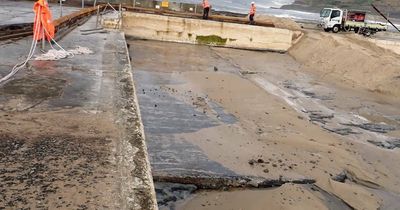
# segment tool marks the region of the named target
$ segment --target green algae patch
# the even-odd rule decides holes
[[[196,36],[196,40],[198,44],[215,45],[221,46],[226,44],[227,40],[227,39],[222,38],[219,36],[214,35],[211,35],[207,36]]]

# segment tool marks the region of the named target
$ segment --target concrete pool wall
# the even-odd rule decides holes
[[[259,50],[265,50],[282,52],[286,52],[293,44],[293,31],[285,29],[270,27],[265,27],[241,24],[194,19],[166,16],[151,14],[136,13],[132,12],[123,12],[122,28],[126,35],[141,39],[197,44],[201,44],[242,49]]]

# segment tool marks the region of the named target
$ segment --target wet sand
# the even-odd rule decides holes
[[[219,209],[222,210],[235,209],[242,210],[279,209],[299,209],[300,206],[303,209],[313,209],[317,210],[328,209],[321,200],[306,189],[298,185],[289,184],[278,188],[265,190],[247,190],[243,191],[239,190],[224,192],[213,192],[203,191],[198,193],[193,199],[179,207],[181,209],[206,210],[215,210]]]
[[[398,206],[391,196],[398,197],[400,180],[397,160],[400,154],[397,149],[384,149],[369,143],[367,137],[374,136],[371,132],[352,128],[355,134],[339,135],[323,127],[327,124],[330,126],[340,119],[353,120],[354,104],[366,105],[359,108],[359,112],[367,110],[375,116],[387,119],[387,116],[399,115],[396,100],[387,100],[378,93],[371,93],[362,89],[351,88],[338,82],[326,82],[327,78],[322,79],[306,70],[289,55],[167,43],[144,41],[131,41],[130,45],[134,76],[136,71],[161,74],[167,80],[157,84],[159,88],[155,95],[166,94],[185,104],[191,105],[193,109],[221,123],[181,133],[175,132],[171,138],[198,147],[209,159],[238,174],[264,177],[274,179],[284,178],[297,179],[308,177],[315,179],[322,192],[338,198],[342,205],[347,205],[357,209],[375,209],[381,206]],[[218,202],[217,207],[229,209],[235,202],[235,196],[246,196],[244,204],[257,203],[259,208],[264,201],[255,201],[267,196],[279,208],[288,209],[293,208],[288,204],[282,205],[280,201],[290,196],[290,189],[275,197],[270,197],[268,192],[258,191],[254,192],[242,191],[201,193],[185,204],[182,209],[204,208],[204,202]],[[324,198],[305,196],[299,194],[298,208],[319,208],[321,201],[327,207],[328,198],[323,202]],[[321,121],[314,121],[311,111],[333,111],[341,114],[325,118]],[[224,113],[233,115],[238,120],[234,123],[224,123],[223,116],[213,108],[214,103],[221,107]],[[334,181],[335,177],[342,173],[347,174],[342,182]],[[397,130],[381,135],[399,138]],[[286,81],[291,81],[301,87],[294,90]],[[215,201],[215,196],[220,196],[224,203]],[[395,119],[391,124],[398,129],[398,123]],[[179,110],[169,110],[179,114]],[[307,110],[297,109],[304,106]],[[142,83],[138,77],[136,83]],[[141,103],[141,109],[147,109]],[[193,115],[191,119],[195,120],[197,116]],[[255,195],[246,197],[247,193]],[[153,173],[158,173],[156,168]]]

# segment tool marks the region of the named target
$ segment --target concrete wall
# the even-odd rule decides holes
[[[123,18],[122,27],[126,35],[138,38],[165,41],[199,44],[203,44],[236,48],[244,49],[263,50],[267,50],[285,52],[292,46],[292,40],[293,32],[289,30],[269,27],[264,27],[240,24],[192,19],[148,14],[128,12],[124,12]]]

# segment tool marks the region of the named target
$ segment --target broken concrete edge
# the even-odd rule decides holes
[[[237,188],[263,188],[278,187],[288,183],[299,184],[315,184],[316,180],[308,178],[300,178],[296,179],[290,178],[286,178],[281,176],[275,179],[271,178],[267,178],[251,176],[244,176],[214,175],[189,175],[177,176],[169,175],[153,174],[153,178],[154,182],[161,182],[174,183],[195,185],[198,189],[219,190],[223,190]]]
[[[359,178],[355,173],[350,170],[346,169],[343,170],[343,171],[335,176],[331,177],[332,180],[335,181],[343,183],[345,183],[347,180],[355,184],[360,185],[367,188],[374,189],[382,189],[382,187],[378,184],[372,181],[373,180],[362,179],[364,178]]]
[[[342,209],[348,209],[352,210],[356,209],[347,202],[338,196],[339,195],[333,194],[325,190],[316,184],[314,184],[307,188],[312,192],[315,191],[320,193],[324,198],[325,196],[324,202],[332,202],[332,200],[336,200],[341,202],[344,206],[341,207],[346,207]]]
[[[124,47],[124,54],[126,62],[123,69],[119,71],[117,80],[121,86],[119,90],[121,95],[118,106],[119,125],[122,126],[124,131],[123,138],[127,139],[130,144],[138,150],[130,154],[132,162],[135,162],[135,170],[128,174],[133,177],[141,186],[121,186],[129,189],[127,193],[134,193],[133,199],[139,199],[131,201],[134,205],[128,205],[126,209],[154,210],[158,209],[155,192],[155,189],[152,177],[151,168],[145,140],[144,126],[143,125],[134,83],[132,71],[132,67],[130,62],[129,53],[124,33],[120,32],[123,37],[121,41]],[[126,195],[125,197],[130,198],[132,195]],[[128,183],[120,183],[123,185],[128,185]]]
[[[286,51],[289,51],[301,41],[305,36],[305,31],[293,31],[294,35],[294,36],[296,35],[297,37],[293,37],[292,40],[292,46]]]

